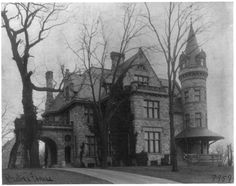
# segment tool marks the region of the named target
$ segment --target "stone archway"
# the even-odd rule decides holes
[[[42,137],[39,139],[45,143],[45,149],[44,162],[44,166],[47,167],[51,167],[56,164],[57,164],[57,155],[58,151],[57,146],[55,141],[47,137]]]

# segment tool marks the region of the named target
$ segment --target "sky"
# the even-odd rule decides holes
[[[207,54],[208,77],[207,80],[208,126],[211,130],[225,137],[224,143],[233,143],[233,3],[212,3],[197,3],[201,8],[202,13],[204,12],[203,22],[210,22],[211,26],[208,30],[197,37],[199,43],[205,43],[201,46]],[[65,64],[71,71],[77,63],[78,66],[78,60],[67,47],[65,39],[75,47],[79,35],[80,23],[84,21],[89,21],[91,17],[102,16],[105,23],[107,32],[109,36],[109,52],[118,50],[118,46],[121,28],[120,20],[122,13],[121,5],[113,3],[99,4],[92,4],[79,3],[71,4],[68,12],[61,16],[62,19],[67,16],[71,17],[66,24],[51,31],[46,39],[32,50],[33,57],[30,61],[30,68],[34,71],[33,80],[35,83],[42,86],[45,85],[45,71],[52,70],[56,79],[58,79],[59,69],[59,64]],[[17,116],[22,113],[21,95],[22,87],[20,76],[15,63],[12,59],[9,40],[6,35],[5,30],[1,29],[2,43],[1,55],[2,67],[2,105],[7,104],[9,108],[8,117],[11,121]],[[148,52],[147,56],[155,71],[159,77],[166,77],[166,70],[162,54],[155,54]],[[149,3],[153,18],[157,21],[162,21],[163,17],[163,7],[166,5],[162,3]],[[139,46],[152,44],[153,38],[151,33],[147,31],[146,35],[137,39],[131,46]],[[34,92],[34,103],[43,110],[45,97],[46,93],[39,93]],[[143,4],[139,2],[138,7],[143,11]],[[125,57],[127,58],[133,54],[132,52]],[[195,28],[197,25],[193,25]]]

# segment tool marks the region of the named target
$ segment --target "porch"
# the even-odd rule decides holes
[[[222,156],[219,154],[184,154],[184,155],[183,159],[186,160],[187,163],[189,164],[206,165],[210,165],[208,164],[215,165],[221,165],[222,163]]]

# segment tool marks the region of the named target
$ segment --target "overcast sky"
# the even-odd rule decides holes
[[[199,3],[204,11],[208,11],[204,20],[213,24],[208,31],[203,33],[197,37],[199,43],[207,41],[202,47],[207,55],[207,63],[209,75],[207,81],[208,120],[208,128],[224,136],[226,142],[233,142],[233,3]],[[78,23],[91,17],[95,16],[99,13],[102,17],[107,25],[106,29],[111,33],[111,41],[109,45],[109,52],[117,50],[117,44],[119,39],[119,35],[116,31],[120,29],[119,18],[123,14],[119,4],[109,3],[107,4],[72,4],[67,14],[73,16],[67,24],[50,32],[49,37],[32,50],[33,57],[30,62],[31,67],[34,71],[33,81],[41,85],[45,85],[44,79],[46,70],[52,70],[57,77],[59,69],[59,63],[65,64],[68,68],[72,70],[77,62],[76,58],[67,47],[65,43],[65,36],[72,44],[79,35],[78,28]],[[2,28],[2,104],[9,104],[9,117],[13,118],[23,112],[22,111],[21,96],[22,86],[19,73],[15,63],[12,58],[9,41],[4,30]],[[147,56],[156,72],[159,77],[165,77],[165,68],[163,59],[160,54],[152,54],[148,53]],[[150,5],[153,17],[158,20],[162,19],[164,3],[153,3],[148,5]],[[152,37],[142,37],[135,41],[134,46],[148,45],[152,41]],[[35,101],[35,105],[40,104],[45,97],[45,93],[34,93]],[[138,8],[144,5],[139,3]],[[45,105],[42,103],[41,108]],[[127,57],[132,54],[131,52]]]

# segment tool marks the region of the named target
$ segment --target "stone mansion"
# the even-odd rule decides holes
[[[170,145],[169,107],[168,104],[168,81],[159,77],[154,71],[143,51],[139,48],[138,52],[129,59],[125,60],[123,55],[115,52],[111,52],[111,59],[112,65],[111,69],[105,69],[105,73],[109,75],[117,62],[117,58],[122,57],[122,62],[119,67],[122,71],[123,67],[133,61],[135,65],[127,72],[122,84],[131,90],[127,103],[117,112],[123,112],[126,116],[130,115],[129,120],[124,120],[115,116],[114,122],[109,123],[114,128],[109,131],[109,152],[108,163],[111,165],[157,165],[169,163]],[[54,98],[52,93],[47,92],[46,108],[43,117],[40,139],[45,142],[45,163],[47,166],[71,164],[80,166],[82,157],[85,167],[91,167],[99,165],[98,155],[99,151],[97,147],[96,136],[91,128],[96,123],[91,103],[92,98],[90,89],[85,86],[80,86],[86,79],[86,73],[81,74],[72,74],[66,80],[64,84],[64,92],[60,93]],[[180,67],[178,76],[180,84],[175,91],[174,119],[175,131],[175,138],[177,146],[178,160],[183,162],[188,161],[195,161],[197,157],[204,157],[200,161],[209,161],[209,145],[215,141],[223,138],[208,129],[207,112],[206,79],[207,81],[208,71],[206,61],[206,54],[203,50],[199,48],[192,25],[191,24],[186,48],[179,57],[179,63]],[[53,72],[49,70],[46,74],[46,82],[48,87],[52,87],[53,83]],[[97,76],[101,73],[101,69],[93,67],[92,70]],[[110,96],[104,85],[104,95]],[[70,74],[68,70],[66,74]]]

